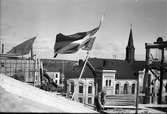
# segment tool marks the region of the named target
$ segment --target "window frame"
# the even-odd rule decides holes
[[[84,85],[80,83],[78,88],[80,89],[78,90],[80,94],[83,94],[84,92]],[[81,87],[83,88],[80,88]],[[81,91],[82,91],[82,92],[81,93]]]
[[[115,86],[115,94],[119,94],[120,92],[119,93],[120,88],[120,84],[117,83]],[[119,86],[117,86],[117,85],[118,85]],[[118,90],[117,88],[118,87]]]
[[[137,84],[133,83],[131,89],[131,94],[135,94],[135,91],[136,85]]]

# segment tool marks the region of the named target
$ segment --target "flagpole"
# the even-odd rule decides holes
[[[89,51],[88,49],[86,59],[83,67],[80,74],[78,81],[79,82],[82,76],[87,63],[89,56]],[[73,100],[75,94],[75,90],[74,88],[74,92],[72,97],[71,100]]]

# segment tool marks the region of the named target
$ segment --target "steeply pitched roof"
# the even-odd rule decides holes
[[[134,75],[135,72],[138,71],[142,71],[144,68],[145,62],[143,61],[136,61],[132,63],[129,63],[123,60],[108,59],[93,58],[89,59],[89,60],[96,69],[103,70],[116,70],[116,79],[135,79],[136,77]]]
[[[52,59],[54,60],[48,59],[41,59],[42,63],[43,61],[43,66],[46,71],[49,72],[63,72],[63,70],[68,69],[69,66],[69,70],[72,66],[77,66],[75,65],[79,62],[75,61],[67,60],[62,60]]]
[[[133,40],[133,36],[132,29],[131,27],[130,31],[128,43],[127,47],[130,48],[134,48]]]
[[[131,63],[126,62],[128,61],[123,60],[113,59],[95,58],[89,58],[89,60],[88,60],[92,66],[95,70],[96,71],[92,71],[89,65],[87,64],[83,74],[82,77],[83,78],[94,78],[94,77],[98,78],[102,78],[102,70],[116,70],[116,79],[136,79],[136,77],[134,75],[135,72],[138,71],[143,71],[145,68],[145,61],[135,61]],[[62,60],[55,60],[49,62],[43,61],[44,65],[44,68],[51,72],[55,72],[60,71],[58,72],[63,72],[65,76],[65,78],[69,79],[70,78],[79,78],[81,70],[82,70],[83,64],[79,65],[78,62],[78,61]],[[164,75],[164,79],[167,79],[167,71]],[[63,61],[64,61],[64,71],[63,68]]]

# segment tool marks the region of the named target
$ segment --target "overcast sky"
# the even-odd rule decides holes
[[[34,43],[34,53],[36,53],[38,57],[43,58],[53,58],[54,54],[53,48],[55,43],[56,35],[60,32],[67,35],[73,34],[77,32],[87,31],[92,29],[98,26],[100,19],[103,14],[104,20],[100,29],[96,34],[96,39],[92,50],[90,56],[99,58],[113,58],[113,55],[117,55],[117,58],[121,58],[124,59],[125,53],[125,49],[127,45],[129,36],[130,28],[131,23],[132,25],[134,42],[136,58],[138,60],[145,59],[145,43],[151,43],[156,41],[157,37],[162,36],[167,41],[167,0],[1,0],[1,14],[0,21],[1,37],[2,41],[5,45],[5,52],[9,51],[11,48],[24,41],[35,36],[38,36]],[[56,59],[68,59],[77,60],[80,58],[85,58],[86,52],[81,50],[75,54],[65,55],[58,55]]]

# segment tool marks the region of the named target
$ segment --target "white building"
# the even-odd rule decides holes
[[[72,97],[74,93],[74,100],[78,101],[85,104],[93,105],[94,103],[95,92],[94,79],[92,78],[85,78],[87,79],[82,78],[79,82],[79,80],[75,78],[76,79],[71,79],[67,80],[67,91],[68,95],[72,98]]]

